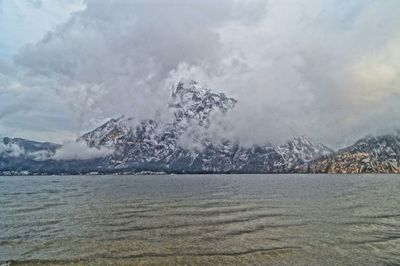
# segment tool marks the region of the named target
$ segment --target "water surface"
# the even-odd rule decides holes
[[[400,264],[400,175],[189,175],[165,176],[47,176],[25,177],[0,177],[0,262],[21,265],[61,264],[88,265],[128,265],[135,264],[156,265],[202,265],[206,264],[237,265],[385,265]]]

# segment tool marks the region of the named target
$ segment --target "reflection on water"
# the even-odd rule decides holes
[[[38,177],[0,177],[0,262],[15,264],[61,264],[65,265],[110,264],[127,265],[141,263],[152,265],[202,265],[206,264],[307,265],[333,265],[337,264],[370,265],[400,264],[400,175],[351,175],[343,176],[321,175],[207,175],[179,176],[60,176]]]

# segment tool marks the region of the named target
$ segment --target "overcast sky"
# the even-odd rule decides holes
[[[236,126],[231,130],[235,136],[249,143],[280,142],[293,136],[304,135],[334,147],[340,147],[368,134],[381,134],[394,131],[400,125],[400,0],[251,0],[247,1],[223,0],[121,0],[117,1],[95,0],[28,0],[12,1],[0,0],[0,136],[21,137],[59,142],[73,139],[108,118],[127,114],[143,120],[165,106],[171,84],[183,78],[195,79],[201,84],[226,93],[239,101],[227,118]]]

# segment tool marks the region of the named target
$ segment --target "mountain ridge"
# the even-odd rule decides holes
[[[80,136],[75,142],[94,152],[84,159],[65,159],[59,156],[61,150],[66,149],[67,145],[35,142],[29,140],[4,138],[0,145],[0,173],[7,174],[29,173],[36,174],[46,174],[113,173],[165,172],[170,173],[326,173],[399,172],[400,138],[390,135],[372,138],[363,138],[347,148],[336,151],[322,144],[313,142],[304,136],[295,137],[280,145],[265,144],[261,145],[243,146],[236,140],[226,138],[222,128],[220,136],[210,135],[210,130],[215,124],[215,118],[221,118],[237,105],[237,100],[203,87],[194,81],[180,82],[172,88],[170,98],[167,103],[169,114],[168,119],[161,119],[157,116],[151,119],[137,121],[134,117],[119,116]],[[101,153],[96,157],[96,152],[106,149],[113,152]]]

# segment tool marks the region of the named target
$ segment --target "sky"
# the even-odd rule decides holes
[[[364,136],[391,133],[398,129],[400,124],[400,18],[400,1],[396,0],[131,0],[26,0],[15,1],[0,0],[0,136],[22,137],[42,141],[64,142],[72,140],[110,118],[124,114],[139,119],[147,119],[166,106],[171,85],[182,79],[193,79],[205,86],[239,100],[236,106],[226,117],[233,126],[229,132],[244,143],[261,144],[268,142],[280,143],[294,136],[304,135],[335,148],[347,145]]]

